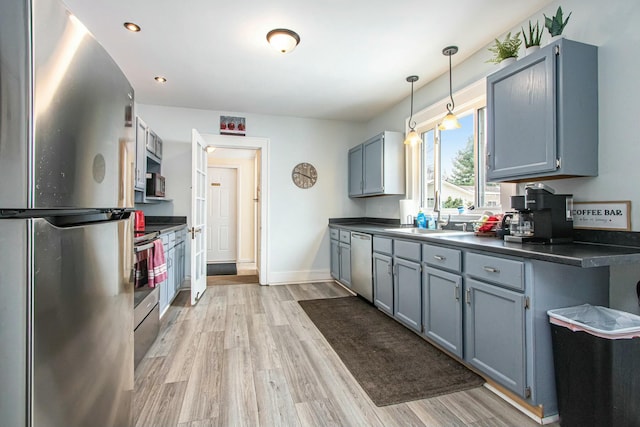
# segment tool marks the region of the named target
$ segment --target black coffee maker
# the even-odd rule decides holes
[[[555,194],[555,190],[542,183],[526,184],[524,196],[511,196],[511,206],[515,211],[511,220],[509,234],[504,236],[504,240],[509,242],[554,244],[573,242],[572,195],[564,194]]]

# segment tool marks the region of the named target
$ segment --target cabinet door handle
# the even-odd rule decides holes
[[[391,275],[392,275],[392,265],[390,264],[388,264],[388,274]]]
[[[439,261],[443,261],[446,260],[446,257],[439,255],[434,255],[433,258]]]
[[[483,269],[488,272],[491,273],[499,273],[500,271],[499,269],[492,267],[488,266],[484,266]]]
[[[469,305],[471,305],[471,289],[467,289],[466,292],[466,303]]]
[[[454,297],[456,300],[460,300],[460,295],[459,290],[460,292],[460,288],[459,286],[455,286],[454,293]]]

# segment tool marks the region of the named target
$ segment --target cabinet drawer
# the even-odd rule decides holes
[[[422,248],[423,254],[423,261],[428,265],[451,270],[457,272],[461,271],[461,250],[442,247],[435,245],[423,244]]]
[[[505,286],[506,287],[518,290],[524,290],[524,262],[491,256],[472,253],[466,253],[465,263],[465,270],[467,274],[475,277],[481,279]]]
[[[380,237],[375,235],[373,238],[373,252],[384,253],[392,256],[392,250],[393,246],[391,238]]]
[[[416,261],[420,262],[421,258],[420,243],[416,242],[412,242],[401,240],[394,240],[394,255],[398,257]]]
[[[339,240],[339,231],[340,230],[331,228],[330,231],[330,238],[335,240]]]
[[[349,231],[341,230],[339,232],[339,238],[340,242],[344,242],[345,243],[350,244],[350,239],[351,235]]]

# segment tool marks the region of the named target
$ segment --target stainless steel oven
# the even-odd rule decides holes
[[[155,232],[156,233],[144,234],[134,239],[135,260],[134,271],[135,276],[134,299],[134,367],[138,365],[156,339],[159,332],[160,321],[159,320],[159,287],[150,288],[148,285],[147,260],[153,255],[152,250],[154,245],[154,241],[158,239],[159,233]]]

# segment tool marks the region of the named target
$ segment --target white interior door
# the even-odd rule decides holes
[[[235,263],[237,259],[237,219],[238,215],[237,208],[238,197],[237,190],[238,169],[234,168],[216,167],[208,167],[208,183],[208,234],[208,250],[207,261],[212,263],[221,262]]]
[[[206,289],[206,270],[207,266],[206,259],[207,201],[207,153],[205,149],[207,144],[199,133],[194,128],[192,131],[192,183],[191,236],[191,303],[193,306],[202,295]]]

